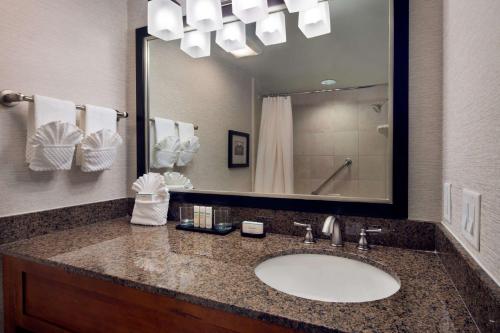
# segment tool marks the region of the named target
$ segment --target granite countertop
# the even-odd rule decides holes
[[[302,244],[301,238],[269,233],[265,239],[242,238],[237,231],[225,236],[219,236],[175,230],[173,224],[161,227],[144,227],[131,225],[128,218],[121,218],[24,240],[4,245],[0,249],[3,253],[55,266],[61,266],[70,271],[81,274],[207,306],[311,332],[478,332],[462,301],[435,253],[379,246],[366,253],[360,253],[353,244],[348,244],[343,248],[332,248],[325,239],[311,246]],[[386,299],[363,303],[329,303],[298,298],[275,290],[261,282],[254,274],[254,267],[265,259],[285,253],[324,253],[353,258],[372,263],[397,277],[402,282],[400,291]]]

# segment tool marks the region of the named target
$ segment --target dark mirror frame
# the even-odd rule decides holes
[[[393,195],[392,204],[316,200],[310,199],[275,198],[238,195],[196,193],[190,192],[171,192],[171,200],[192,203],[259,208],[278,210],[288,210],[345,215],[379,217],[384,218],[406,219],[408,215],[408,109],[409,35],[409,0],[393,0],[393,125]],[[146,26],[136,30],[136,117],[137,139],[137,176],[142,176],[146,171],[146,165],[145,161],[146,153],[145,126],[149,124],[145,116],[145,82],[144,51],[146,40],[149,35]]]

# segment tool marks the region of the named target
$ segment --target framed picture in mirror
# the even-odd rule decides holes
[[[240,168],[249,167],[249,159],[250,137],[248,133],[241,132],[232,130],[228,130],[228,168]]]

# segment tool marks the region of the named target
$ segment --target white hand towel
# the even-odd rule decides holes
[[[155,140],[155,144],[159,143],[163,140],[170,136],[177,136],[177,134],[175,126],[175,122],[173,120],[162,118],[156,117],[154,118]]]
[[[172,168],[176,160],[180,148],[179,139],[174,121],[169,119],[154,117],[154,144],[151,152],[152,160],[152,166],[155,168]]]
[[[87,137],[98,132],[104,132],[109,135],[114,135],[117,130],[117,114],[114,109],[87,104],[85,106],[85,110],[82,110],[79,115],[79,122],[80,128],[84,131],[85,137]],[[81,145],[77,148],[76,161],[76,165],[81,165],[84,172],[96,171],[100,171],[105,169],[109,169],[116,156],[116,146],[112,149],[108,149],[110,155],[106,158],[107,162],[103,164],[102,161],[97,161],[97,156],[94,156],[94,161],[89,165],[85,159]],[[96,165],[109,165],[106,168],[97,170]],[[101,157],[104,157],[104,152],[98,153],[88,153],[88,155],[93,154],[101,155]],[[112,148],[110,147],[100,147],[103,148]]]
[[[181,122],[177,122],[179,131],[179,137],[181,144],[190,140],[194,135],[195,134],[194,129],[194,125],[190,123]]]
[[[115,133],[117,129],[117,114],[114,109],[91,105],[85,105],[85,111],[80,111],[80,128],[84,131],[85,135],[89,135],[104,129],[110,130]]]
[[[185,166],[193,159],[194,155],[198,150],[200,146],[198,137],[194,136],[194,125],[190,123],[178,122],[179,138],[180,138],[181,148],[177,162],[176,161],[177,166]]]
[[[34,103],[30,103],[27,122],[26,161],[30,163],[33,149],[29,142],[35,133],[37,129],[44,125],[52,122],[59,121],[75,125],[76,123],[76,108],[75,103],[43,96],[34,95]]]

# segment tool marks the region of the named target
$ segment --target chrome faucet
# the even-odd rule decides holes
[[[294,226],[306,227],[306,234],[303,241],[304,244],[313,244],[316,242],[312,233],[312,228],[310,224],[306,224],[295,222],[294,221]]]
[[[338,247],[342,247],[343,245],[342,235],[341,233],[340,224],[338,220],[333,216],[328,216],[324,222],[322,231],[324,235],[329,236],[331,236],[331,246]]]
[[[370,247],[368,243],[367,237],[366,237],[368,233],[382,233],[382,229],[380,228],[372,229],[368,229],[362,228],[360,233],[360,237],[357,248],[362,251],[368,251]]]

